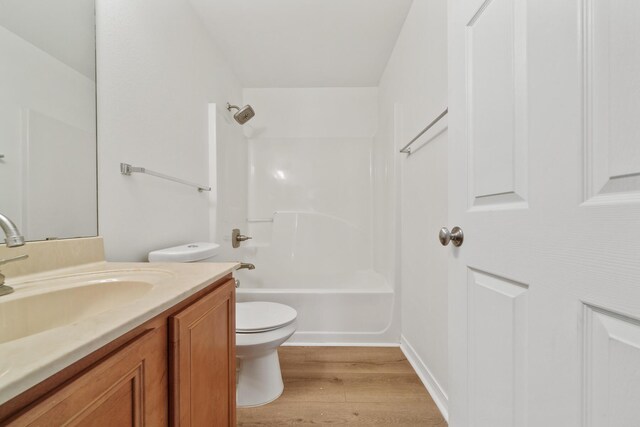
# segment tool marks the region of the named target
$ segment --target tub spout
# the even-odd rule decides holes
[[[250,263],[240,263],[240,265],[237,269],[237,270],[246,269],[251,270],[255,269],[255,265]]]

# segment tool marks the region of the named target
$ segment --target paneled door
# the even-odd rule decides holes
[[[450,254],[450,426],[484,426],[587,426],[636,427],[640,425],[640,3],[636,0],[450,0],[449,5],[450,80],[449,155],[450,223],[446,227],[460,226],[464,233],[462,245],[443,248]]]

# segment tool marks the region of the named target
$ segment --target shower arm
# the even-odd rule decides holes
[[[229,103],[227,103],[227,110],[230,111],[233,109],[235,109],[239,111],[240,109],[240,107],[233,105],[232,105]]]

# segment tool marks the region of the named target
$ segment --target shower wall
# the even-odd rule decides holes
[[[289,344],[384,345],[397,343],[399,339],[398,301],[392,282],[374,268],[373,258],[377,231],[373,228],[374,173],[372,163],[372,147],[378,124],[378,88],[307,88],[302,89],[244,89],[244,101],[256,109],[256,117],[243,127],[248,141],[249,169],[247,231],[254,238],[237,251],[242,260],[255,263],[256,270],[237,272],[241,284],[237,296],[238,301],[269,301],[287,304],[298,310],[298,329]]]
[[[377,128],[377,88],[308,88],[304,89],[244,89],[244,102],[252,104],[258,113],[255,118],[244,127],[249,143],[249,195],[248,214],[249,228],[254,238],[253,244],[270,243],[275,222],[287,222],[286,214],[295,215],[313,224],[312,229],[334,222],[337,228],[346,227],[352,231],[358,241],[356,259],[362,268],[371,268],[372,186],[371,159],[372,142]],[[341,245],[340,241],[333,241],[333,245]],[[280,218],[273,215],[280,212]]]

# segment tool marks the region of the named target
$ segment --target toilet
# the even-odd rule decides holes
[[[267,404],[277,399],[282,393],[284,389],[277,350],[279,346],[292,336],[296,329],[297,311],[286,305],[269,302],[244,302],[236,304],[236,346],[237,368],[237,407],[252,407]],[[199,242],[150,252],[148,258],[150,262],[211,262],[220,253],[220,246],[214,243]]]
[[[297,311],[286,305],[268,302],[244,302],[236,304],[236,354],[238,363],[237,402],[238,407],[249,407],[262,405],[273,401],[281,395],[284,389],[277,350],[279,346],[292,336],[296,329]]]

